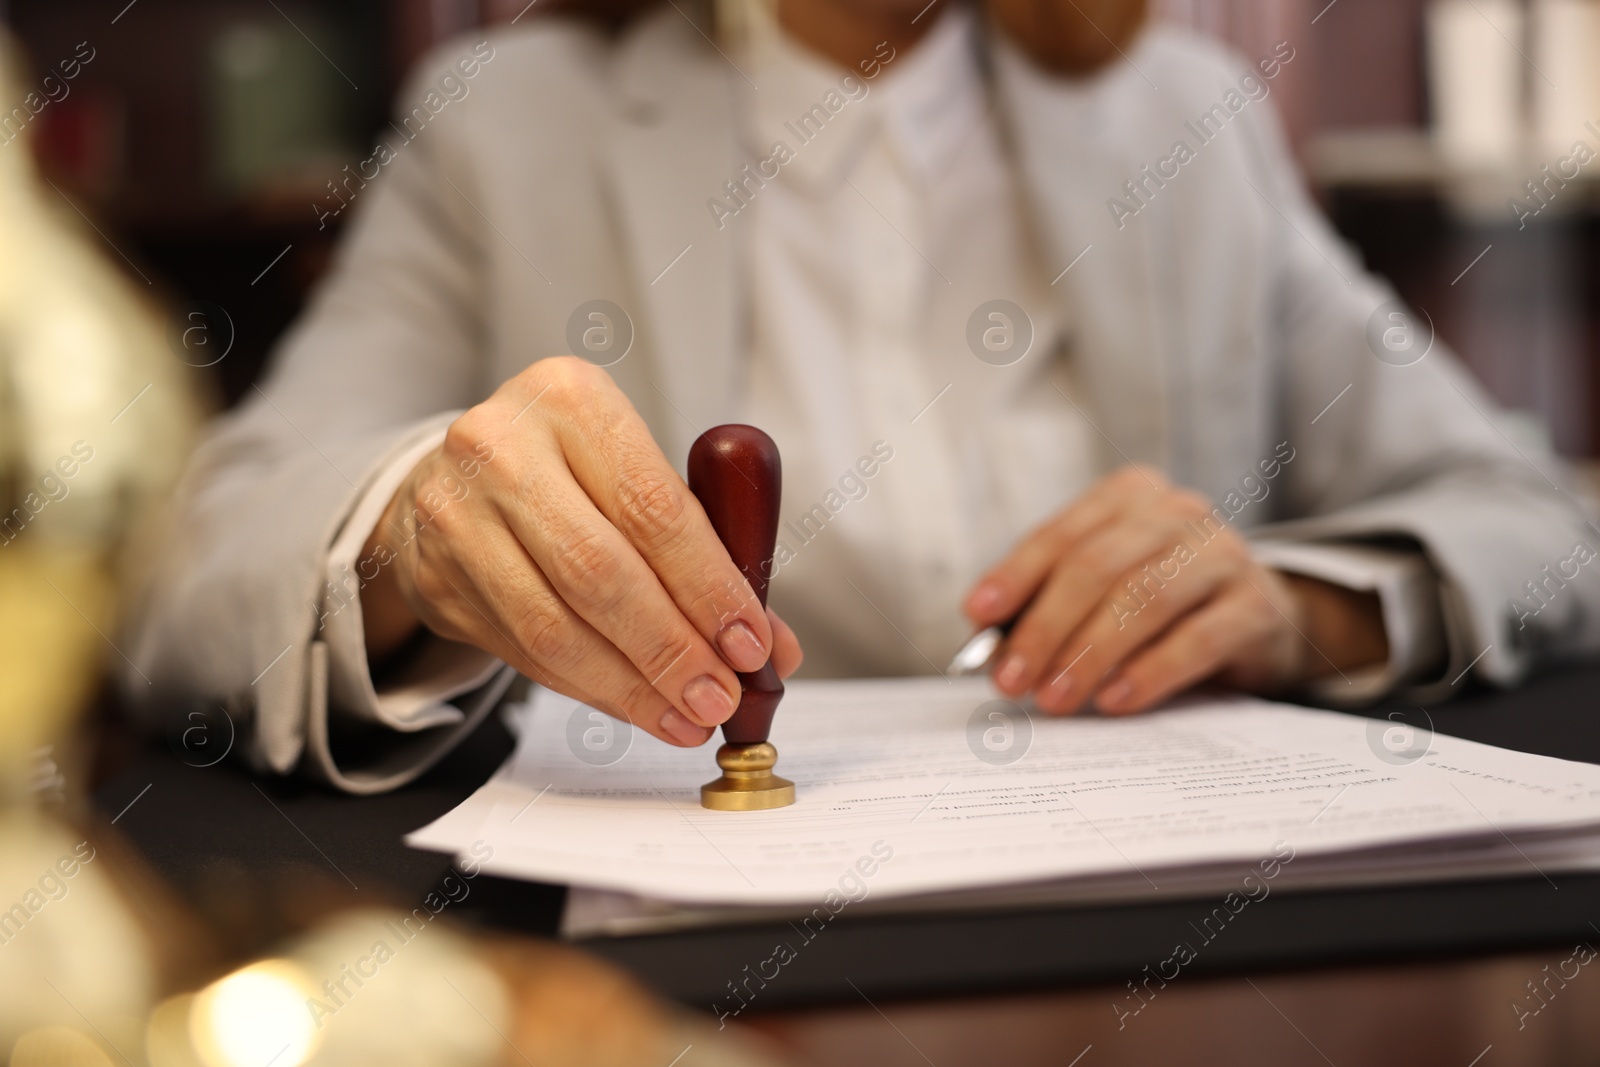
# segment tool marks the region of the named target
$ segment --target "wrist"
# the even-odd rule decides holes
[[[1299,574],[1283,573],[1282,577],[1299,605],[1301,635],[1306,646],[1301,681],[1311,681],[1330,674],[1365,668],[1388,662],[1389,650],[1381,600],[1374,592],[1351,589]]]
[[[376,664],[406,644],[422,626],[420,620],[406,599],[400,579],[400,571],[405,544],[399,537],[404,527],[399,521],[402,501],[409,498],[409,476],[387,504],[381,517],[364,544],[358,570],[362,578],[360,597],[364,639],[370,664]]]

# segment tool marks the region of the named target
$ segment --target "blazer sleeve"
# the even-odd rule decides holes
[[[1283,428],[1308,444],[1287,471],[1285,510],[1295,520],[1257,529],[1257,535],[1281,539],[1387,541],[1417,545],[1437,572],[1450,660],[1439,681],[1418,695],[1436,699],[1459,687],[1468,672],[1493,685],[1514,685],[1538,664],[1600,649],[1600,565],[1594,562],[1600,533],[1572,475],[1545,444],[1507,418],[1434,333],[1425,311],[1404,306],[1386,284],[1366,273],[1307,195],[1271,108],[1260,108],[1240,130],[1248,139],[1249,176],[1273,224],[1269,301],[1283,359],[1278,387]]]
[[[126,687],[143,717],[169,730],[197,711],[226,713],[226,732],[256,767],[284,773],[307,756],[306,768],[343,789],[371,792],[401,784],[438,758],[484,715],[509,679],[501,678],[465,701],[456,722],[403,735],[390,730],[341,747],[340,708],[329,708],[329,654],[319,620],[328,614],[326,568],[330,548],[366,488],[392,463],[484,394],[481,224],[475,213],[470,153],[446,111],[407,141],[402,127],[381,135],[392,148],[392,158],[367,160],[340,191],[353,217],[331,274],[277,350],[265,380],[213,428],[194,456],[181,485],[163,556],[137,601]],[[441,72],[432,61],[420,67],[401,99],[419,98]],[[360,754],[341,760],[341,748]]]

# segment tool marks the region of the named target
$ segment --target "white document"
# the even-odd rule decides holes
[[[771,812],[716,812],[700,808],[697,789],[717,775],[712,748],[677,750],[561,696],[542,691],[518,717],[518,749],[494,778],[457,809],[407,838],[415,847],[492,856],[482,867],[498,875],[569,884],[581,890],[594,929],[640,910],[617,902],[642,900],[743,907],[814,905],[828,896],[945,899],[953,892],[987,890],[1018,901],[1039,893],[1087,899],[1208,887],[1265,863],[1300,885],[1429,874],[1541,873],[1591,866],[1600,824],[1600,767],[1513,752],[1437,734],[1411,738],[1410,754],[1393,752],[1396,724],[1245,698],[1188,702],[1162,711],[1128,718],[1022,716],[979,678],[790,683],[771,736],[780,753],[777,771],[797,783],[797,803]]]

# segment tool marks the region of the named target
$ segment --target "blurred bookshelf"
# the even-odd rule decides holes
[[[46,72],[86,41],[95,51],[65,98],[40,114],[34,139],[43,171],[176,313],[198,301],[225,308],[235,323],[236,349],[211,372],[224,403],[240,397],[330,261],[340,220],[321,226],[314,207],[344,165],[365,157],[408,66],[434,43],[479,26],[562,14],[568,0],[13,0],[0,8],[37,72]],[[1508,202],[1551,156],[1519,152],[1490,170],[1453,164],[1430,130],[1438,112],[1429,77],[1428,0],[1151,0],[1157,17],[1185,23],[1223,39],[1249,60],[1288,40],[1297,51],[1271,92],[1317,196],[1338,228],[1408,301],[1428,312],[1439,332],[1502,402],[1537,416],[1562,452],[1582,456],[1600,453],[1600,185],[1596,163],[1536,219],[1521,227]],[[614,24],[649,0],[611,0],[583,5],[593,16]],[[1600,0],[1460,0],[1477,7],[1596,3]]]
[[[235,349],[211,372],[226,403],[232,401],[253,381],[272,343],[292,319],[329,258],[336,231],[319,227],[310,207],[322,187],[385,116],[396,73],[391,6],[381,0],[349,0],[323,5],[243,0],[82,0],[70,4],[21,1],[8,4],[7,19],[32,67],[28,81],[36,84],[84,43],[94,52],[64,98],[45,107],[30,132],[42,173],[134,268],[174,314],[195,300],[225,308],[235,327]]]
[[[1527,146],[1500,167],[1475,167],[1453,162],[1427,131],[1419,129],[1358,129],[1321,132],[1307,145],[1307,170],[1338,229],[1361,250],[1368,267],[1388,277],[1410,303],[1427,311],[1439,334],[1503,404],[1536,415],[1560,452],[1576,457],[1596,455],[1600,395],[1600,171],[1596,165],[1565,181],[1536,216],[1519,217],[1512,204],[1538,205],[1524,184],[1541,177],[1552,156]]]
[[[78,51],[93,50],[63,97],[46,105],[28,131],[42,173],[176,316],[204,304],[225,309],[233,325],[234,350],[209,372],[221,403],[232,404],[254,382],[273,344],[293,319],[330,262],[341,219],[319,220],[316,208],[343,167],[368,156],[404,73],[431,45],[484,23],[510,21],[530,5],[487,0],[89,0],[11,0],[0,11],[27,58],[24,87],[35,86]],[[541,0],[539,9],[560,9],[560,0]]]

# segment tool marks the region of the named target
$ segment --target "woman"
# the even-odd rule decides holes
[[[1319,685],[1324,695],[1361,700],[1403,685],[1517,681],[1539,657],[1594,647],[1596,593],[1582,576],[1519,612],[1514,604],[1590,534],[1550,458],[1513,448],[1488,400],[1334,236],[1302,192],[1267,97],[1296,43],[1244,61],[1171,27],[1144,26],[1140,3],[786,0],[738,7],[740,31],[712,35],[673,5],[647,7],[613,37],[577,21],[532,22],[440,48],[404,89],[393,129],[336,194],[357,213],[337,270],[285,344],[258,398],[220,425],[195,465],[168,564],[156,580],[134,659],[164,689],[253,718],[249,752],[280,773],[297,763],[347,790],[378,791],[416,775],[487,713],[515,672],[590,702],[676,745],[702,744],[734,708],[737,671],[765,663],[840,675],[938,671],[972,628],[1022,615],[994,669],[997,686],[1052,713],[1137,711],[1209,677],[1265,692]],[[785,520],[769,614],[757,605],[675,471],[701,429],[735,419],[768,428],[785,455]]]

